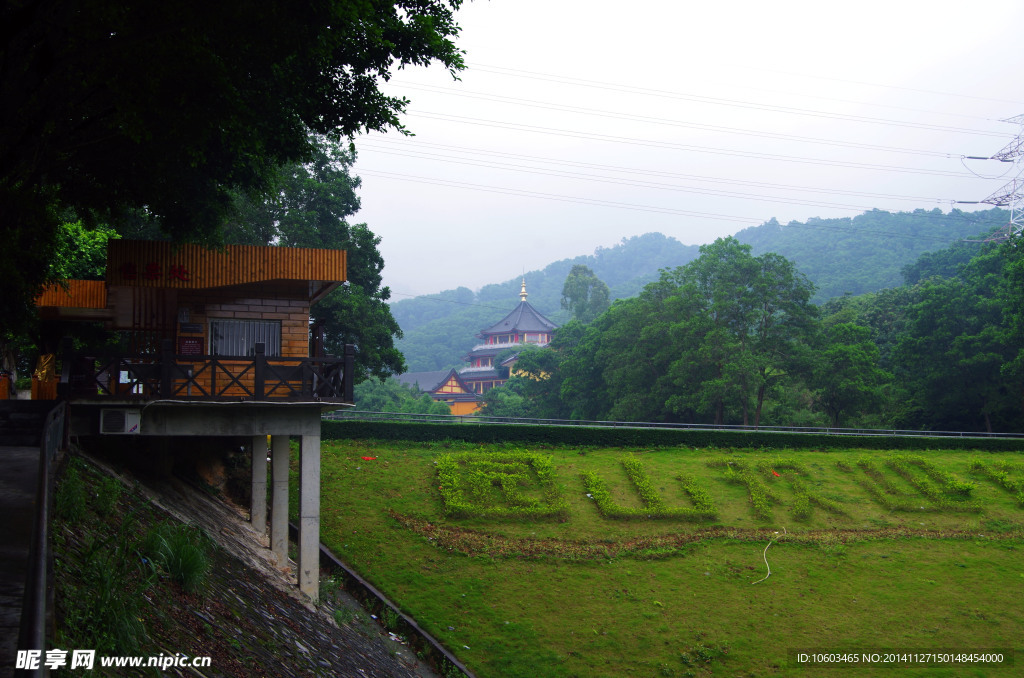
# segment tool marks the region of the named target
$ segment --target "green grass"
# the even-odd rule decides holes
[[[931,451],[899,456],[877,451],[783,451],[773,455],[752,450],[530,448],[336,440],[322,446],[321,539],[382,590],[480,676],[684,676],[849,675],[850,668],[826,670],[789,667],[789,650],[1014,648],[1023,654],[1024,608],[1018,604],[1024,585],[1024,511],[1017,499],[1021,454]],[[1016,668],[958,667],[900,670],[900,675],[1016,675]],[[619,516],[606,517],[586,488],[595,478]],[[764,546],[786,528],[767,552],[772,574],[765,582]],[[858,675],[893,675],[891,668],[855,669]],[[979,473],[979,461],[1004,475]],[[522,511],[523,507],[557,507],[557,511]],[[707,515],[694,522],[694,508]]]

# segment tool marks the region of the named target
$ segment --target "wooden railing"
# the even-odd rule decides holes
[[[264,344],[256,344],[254,356],[175,355],[170,341],[165,341],[159,354],[146,356],[121,354],[91,355],[75,354],[68,343],[64,346],[60,392],[71,399],[168,400],[270,401],[322,401],[340,403],[353,403],[354,346],[346,345],[344,357],[300,358],[266,357]]]

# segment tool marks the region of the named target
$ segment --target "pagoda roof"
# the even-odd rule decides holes
[[[440,387],[449,377],[454,370],[452,369],[446,369],[448,370],[403,373],[395,376],[396,380],[403,385],[416,387],[423,392],[431,392]]]
[[[462,380],[467,382],[471,381],[492,380],[500,378],[497,370],[493,367],[485,367],[477,368],[472,367],[465,368],[458,373]]]
[[[507,333],[511,331],[528,332],[550,332],[557,329],[557,325],[549,320],[533,307],[530,303],[523,299],[510,313],[493,325],[480,331],[481,337],[493,334]]]
[[[396,377],[400,383],[417,387],[422,392],[430,394],[435,399],[440,399],[456,401],[468,401],[477,400],[478,396],[471,390],[466,382],[453,367],[448,370],[406,373]],[[438,392],[453,377],[464,392],[460,393]]]

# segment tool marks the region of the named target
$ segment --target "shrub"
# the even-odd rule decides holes
[[[443,455],[435,461],[439,482],[439,487],[447,515],[455,517],[477,517],[567,520],[569,507],[554,483],[553,463],[550,456],[519,450],[513,451],[453,453]],[[526,492],[532,486],[540,490],[541,498]]]
[[[623,458],[622,463],[628,477],[640,496],[643,507],[626,507],[616,504],[607,488],[606,482],[594,473],[589,471],[583,474],[584,485],[588,493],[595,502],[602,515],[612,519],[661,519],[704,520],[714,519],[717,514],[713,501],[708,493],[701,488],[693,476],[681,475],[676,478],[682,482],[684,490],[693,503],[693,507],[668,507],[654,488],[639,459],[633,456]]]

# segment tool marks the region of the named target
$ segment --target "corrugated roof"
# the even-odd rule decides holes
[[[105,309],[107,305],[107,293],[105,281],[81,280],[65,280],[64,284],[56,283],[49,286],[36,298],[36,306],[41,308],[46,307]]]
[[[114,285],[192,289],[211,288],[279,280],[319,281],[338,283],[346,280],[346,252],[342,250],[229,245],[220,250],[213,250],[192,244],[176,245],[170,242],[122,240],[108,241],[107,281]]]

